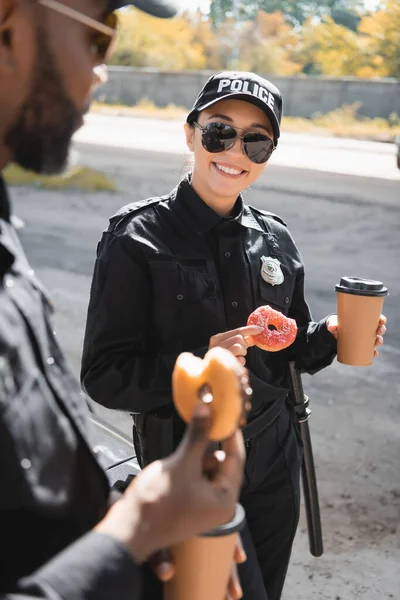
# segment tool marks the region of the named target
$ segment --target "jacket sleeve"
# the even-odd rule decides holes
[[[171,402],[171,376],[178,353],[159,352],[155,341],[156,337],[152,330],[152,287],[146,264],[135,241],[129,235],[116,235],[108,231],[103,236],[98,248],[89,304],[82,360],[81,379],[84,389],[93,400],[109,408],[118,409],[139,413],[154,410]],[[208,347],[191,349],[194,354],[203,357]]]
[[[327,317],[319,322],[314,322],[308,305],[305,299],[304,288],[304,268],[302,267],[297,276],[293,295],[291,305],[288,316],[296,320],[298,327],[298,333],[295,342],[287,350],[283,351],[285,360],[290,361],[295,359],[297,368],[301,371],[313,374],[330,365],[336,356],[337,348],[336,340],[328,330],[326,326]]]
[[[141,596],[141,586],[139,570],[127,549],[110,537],[102,534],[91,532],[58,555],[33,574],[17,582],[12,590],[6,591],[0,591],[0,600],[108,600],[113,597],[122,600],[139,600]]]

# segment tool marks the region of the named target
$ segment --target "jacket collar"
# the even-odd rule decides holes
[[[253,229],[258,231],[264,234],[264,229],[261,227],[248,206],[244,204],[243,209],[238,219],[240,223],[243,227]]]
[[[246,228],[255,229],[263,233],[263,230],[258,223],[248,207],[244,203],[240,194],[234,208],[234,216],[227,218],[221,217],[200,198],[191,185],[189,174],[178,186],[173,193],[175,206],[190,228],[198,234],[203,234],[211,230],[222,221],[227,220],[235,221],[240,225]]]

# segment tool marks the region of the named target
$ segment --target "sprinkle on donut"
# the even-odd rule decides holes
[[[297,325],[295,320],[287,317],[280,312],[273,309],[268,305],[257,308],[252,312],[248,319],[247,325],[255,325],[263,328],[263,332],[252,338],[256,346],[264,350],[271,352],[276,352],[284,349],[290,346],[295,340],[297,333]]]

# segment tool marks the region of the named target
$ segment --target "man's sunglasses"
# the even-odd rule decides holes
[[[38,0],[38,3],[54,11],[64,15],[93,29],[96,33],[92,40],[92,52],[95,59],[99,64],[105,62],[106,58],[116,34],[118,22],[117,17],[115,13],[108,13],[104,18],[102,22],[98,21],[55,0]]]
[[[257,164],[262,164],[268,161],[275,149],[274,142],[271,138],[266,135],[256,132],[249,132],[242,136],[239,135],[234,127],[225,123],[217,122],[213,122],[209,123],[203,127],[194,120],[193,124],[202,131],[202,145],[209,153],[218,153],[229,150],[234,145],[237,138],[242,139],[242,147],[243,151],[250,160]]]

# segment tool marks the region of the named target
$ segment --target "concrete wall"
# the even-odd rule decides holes
[[[341,106],[357,102],[361,103],[359,113],[366,116],[387,118],[392,112],[400,116],[400,80],[390,79],[365,80],[351,77],[343,78],[306,77],[284,77],[270,76],[271,81],[281,90],[284,100],[284,113],[289,116],[311,117],[315,112],[325,113]],[[143,98],[147,98],[162,107],[171,104],[190,108],[203,84],[213,72],[199,71],[165,72],[154,69],[145,69],[122,67],[110,67],[109,72],[109,82],[97,91],[96,98],[104,102],[134,105]]]

